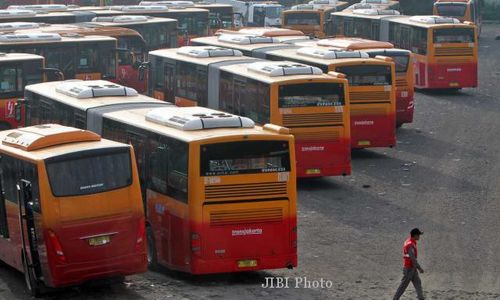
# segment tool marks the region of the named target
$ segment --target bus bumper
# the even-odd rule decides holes
[[[260,257],[258,258],[238,258],[205,260],[197,258],[193,258],[191,265],[191,273],[196,275],[205,274],[226,273],[250,271],[275,269],[290,268],[297,267],[297,254],[276,255]],[[256,261],[256,266],[249,266],[241,267],[241,262],[245,262],[248,261]]]
[[[145,251],[144,253],[127,255],[112,258],[100,261],[96,261],[81,263],[69,263],[62,265],[57,265],[51,269],[52,276],[50,282],[46,283],[48,286],[56,288],[59,287],[82,284],[87,281],[130,275],[147,272],[147,257]]]
[[[477,63],[450,63],[448,64],[430,64],[428,68],[428,84],[427,88],[438,89],[447,89],[470,88],[474,88],[478,86]]]
[[[351,163],[350,142],[347,140],[341,140],[337,142],[313,142],[296,140],[295,144],[297,165],[296,169],[298,178],[329,176],[343,176],[351,174]]]
[[[351,116],[351,148],[354,149],[381,147],[394,147],[396,144],[396,135],[395,128],[396,122],[395,115],[393,112],[392,116],[388,115],[361,115]]]

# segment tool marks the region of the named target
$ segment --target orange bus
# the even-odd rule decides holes
[[[347,80],[340,75],[336,77],[324,75],[320,69],[309,66],[287,62],[270,62],[242,56],[242,52],[232,49],[203,46],[190,46],[177,49],[164,49],[150,52],[151,64],[151,72],[150,93],[182,106],[196,105],[213,108],[248,117],[260,124],[270,123],[290,128],[296,140],[297,173],[298,177],[309,177],[347,175],[351,173],[350,153],[349,104],[347,89]]]
[[[148,245],[148,260],[151,267],[159,264],[173,269],[196,274],[218,273],[291,267],[297,266],[296,174],[293,138],[286,128],[272,125],[257,128],[250,119],[200,107],[177,107],[164,102],[162,106],[129,107],[126,103],[132,98],[146,96],[127,96],[105,86],[97,90],[109,96],[96,98],[89,89],[96,85],[103,86],[104,82],[52,82],[29,86],[26,98],[27,103],[42,102],[74,115],[89,115],[81,125],[101,133],[104,137],[133,144],[136,155],[146,210]],[[53,109],[47,109],[39,115],[38,122],[50,119],[65,123],[70,121]],[[102,102],[100,111],[88,110],[88,102]],[[107,110],[105,103],[123,103]],[[27,107],[27,113],[38,113],[40,109]],[[77,95],[74,89],[82,91]]]
[[[116,62],[116,50],[117,41],[115,38],[102,36],[84,36],[76,34],[70,37],[64,37],[56,33],[26,32],[0,35],[0,52],[33,53],[44,57],[48,68],[56,68],[63,72],[65,78],[69,79],[74,78],[87,80],[104,78],[111,79],[115,79],[117,67]],[[50,80],[54,78],[47,78]]]
[[[103,139],[93,132],[52,124],[8,130],[0,132],[0,153],[1,157],[0,172],[0,260],[24,273],[28,288],[33,295],[38,296],[45,287],[55,288],[79,284],[89,280],[128,275],[145,272],[147,268],[145,221],[138,175],[132,146]]]
[[[396,141],[395,124],[396,126],[395,65],[391,58],[378,56],[370,59],[367,53],[359,51],[352,51],[334,50],[322,47],[303,47],[305,48],[272,50],[266,53],[266,58],[272,60],[290,60],[295,62],[307,64],[321,68],[325,72],[338,72],[347,75],[350,106],[351,148],[384,147],[395,147]]]
[[[409,50],[395,48],[391,43],[357,38],[332,38],[313,42],[315,45],[353,51],[359,50],[368,53],[370,57],[382,56],[391,57],[395,63],[396,77],[396,126],[399,127],[406,123],[410,123],[413,121],[414,107],[414,86],[412,54]],[[300,42],[295,44],[302,45]]]
[[[43,82],[43,75],[41,71],[44,67],[44,59],[42,56],[22,53],[0,53],[0,130],[16,128],[23,124],[23,120],[16,121],[15,110],[15,106],[18,99],[23,97],[24,93],[24,87],[28,84]]]
[[[326,35],[326,30],[325,26],[330,15],[333,12],[342,10],[348,6],[348,2],[339,2],[335,1],[330,4],[328,1],[315,0],[310,2],[310,4],[301,4],[293,6],[288,10],[283,11],[282,16],[282,27],[285,28],[302,31],[305,34],[319,38],[324,38]]]
[[[477,31],[473,24],[462,23],[457,19],[438,16],[418,16],[380,15],[366,15],[370,12],[360,11],[342,12],[332,14],[333,22],[338,34],[354,37],[359,37],[389,42],[399,48],[409,50],[414,53],[414,59],[415,87],[421,89],[457,89],[471,87],[477,87],[478,81],[477,69],[478,55]]]
[[[481,12],[481,2],[478,0],[436,0],[435,4],[434,2],[433,14],[446,17],[451,17],[456,18],[462,22],[466,22],[466,21],[474,23],[478,29],[478,36],[481,31],[481,23],[482,19]]]

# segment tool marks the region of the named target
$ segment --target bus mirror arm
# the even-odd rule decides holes
[[[40,71],[44,74],[54,74],[57,78],[58,80],[63,81],[65,80],[64,74],[60,69],[56,68],[41,68]]]
[[[149,70],[151,66],[151,62],[149,61],[144,61],[146,62],[141,62],[139,66],[138,67],[138,78],[140,81],[144,80],[146,70]]]
[[[25,104],[25,99],[21,98],[19,99],[17,99],[17,100],[14,107],[15,121],[17,122],[21,122],[22,120],[22,115],[23,107]]]

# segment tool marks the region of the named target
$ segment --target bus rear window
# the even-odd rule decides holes
[[[392,85],[391,69],[389,66],[377,65],[355,65],[353,66],[344,66],[336,68],[336,71],[342,73],[346,74],[348,81],[351,86],[373,86]]]
[[[283,85],[279,87],[279,108],[305,107],[332,106],[341,106],[345,104],[344,93],[344,85],[339,83],[328,83],[311,83],[297,84]]]
[[[300,13],[294,13],[286,14],[285,17],[285,22],[284,20],[285,25],[320,25],[320,17],[319,13],[306,13],[302,12]]]
[[[466,4],[461,4],[459,3],[455,4],[449,3],[447,4],[436,4],[436,8],[438,13],[438,15],[442,16],[453,17],[461,17],[465,16],[466,8],[467,8]]]
[[[409,55],[407,56],[403,56],[397,55],[399,56],[392,56],[390,57],[394,60],[395,66],[395,71],[398,73],[404,73],[407,71],[409,62]]]
[[[433,39],[434,43],[472,43],[475,41],[474,34],[474,28],[443,28],[441,29],[434,29],[433,34]]]
[[[237,142],[220,143],[201,146],[201,161],[200,172],[202,176],[214,176],[259,173],[282,172],[286,172],[290,171],[290,155],[288,142],[284,141],[243,141]]]
[[[46,167],[51,188],[54,196],[58,197],[77,196],[100,193],[125,187],[132,183],[132,178],[130,154],[128,146],[121,148],[112,148],[78,152],[49,159],[46,162]]]

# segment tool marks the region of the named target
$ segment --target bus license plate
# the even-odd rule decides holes
[[[257,265],[257,260],[239,260],[238,263],[238,267],[241,268],[256,267]]]
[[[317,174],[321,174],[321,170],[317,168],[313,168],[315,169],[306,169],[306,174],[308,175]]]
[[[371,142],[367,140],[361,140],[363,141],[358,141],[358,146],[370,146],[371,144]]]
[[[452,82],[448,84],[450,85],[448,86],[453,87],[459,87],[459,83],[455,82]]]
[[[89,238],[88,241],[88,242],[90,246],[99,246],[104,245],[110,243],[110,236],[100,236],[98,237]]]

